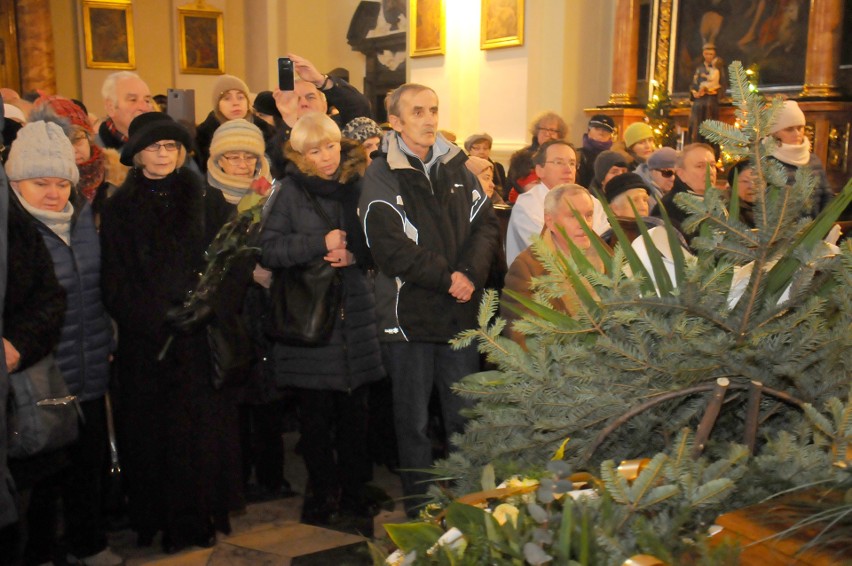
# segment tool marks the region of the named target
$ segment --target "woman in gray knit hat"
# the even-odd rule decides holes
[[[59,124],[37,120],[22,127],[12,147],[6,167],[12,190],[29,218],[41,235],[52,258],[55,275],[67,294],[67,306],[55,358],[71,394],[78,398],[81,415],[78,440],[69,447],[70,466],[55,476],[35,485],[29,514],[31,542],[51,549],[56,539],[56,532],[43,532],[43,526],[55,524],[49,517],[58,510],[54,494],[57,486],[63,502],[65,532],[70,553],[85,565],[118,565],[124,560],[108,548],[100,513],[101,479],[105,464],[107,437],[104,397],[107,390],[110,372],[109,358],[113,349],[112,326],[101,299],[100,278],[100,246],[91,205],[75,188],[80,178],[72,144]]]

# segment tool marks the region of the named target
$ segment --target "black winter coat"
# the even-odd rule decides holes
[[[220,191],[206,191],[198,176],[185,169],[153,182],[134,167],[120,189],[105,204],[101,226],[103,294],[106,307],[118,324],[119,339],[115,362],[118,396],[117,418],[129,488],[131,519],[139,533],[152,534],[165,527],[175,545],[188,544],[207,535],[212,515],[222,517],[243,505],[237,412],[233,397],[227,389],[216,391],[210,385],[210,356],[204,328],[189,334],[176,333],[164,360],[157,359],[168,337],[173,334],[165,316],[169,308],[180,304],[197,282],[198,273],[204,270],[204,251],[230,213]],[[242,296],[233,296],[234,311],[242,304]]]
[[[356,264],[341,268],[344,291],[341,309],[329,344],[316,347],[303,347],[277,343],[275,347],[277,385],[320,390],[351,391],[364,384],[380,379],[384,374],[377,334],[374,296],[364,269],[371,261],[358,224],[356,208],[360,192],[360,175],[365,163],[365,154],[358,144],[344,140],[339,180],[324,180],[312,173],[309,166],[294,152],[288,152],[291,161],[287,168],[287,174],[271,207],[261,237],[262,263],[270,269],[284,269],[309,263],[326,255],[325,235],[332,230],[314,207],[305,191],[310,191],[330,219],[347,232],[348,249],[356,255]]]
[[[109,358],[113,344],[113,328],[101,298],[100,271],[100,246],[91,205],[79,198],[72,221],[70,246],[61,240],[49,227],[28,214],[42,236],[52,259],[56,276],[67,294],[67,306],[59,344],[56,353],[56,360],[71,394],[83,401],[102,398],[106,392],[110,375]]]
[[[476,318],[481,295],[499,240],[497,219],[489,199],[482,190],[478,180],[465,166],[466,156],[454,144],[426,173],[419,159],[406,155],[400,148],[396,135],[386,137],[383,143],[383,154],[375,158],[366,172],[359,212],[373,257],[380,272],[376,279],[376,294],[381,340],[446,343],[463,330],[477,327]],[[471,300],[460,304],[449,294],[452,272],[463,272],[477,289]],[[440,137],[441,144],[449,144]]]
[[[3,322],[3,336],[19,351],[21,358],[18,369],[25,369],[54,351],[59,341],[67,304],[66,293],[57,280],[50,255],[42,237],[32,222],[32,218],[23,208],[13,192],[9,191],[8,239],[8,282],[4,301]]]

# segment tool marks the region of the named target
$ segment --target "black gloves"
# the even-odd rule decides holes
[[[171,328],[180,333],[187,334],[193,333],[201,329],[214,318],[214,312],[211,306],[205,302],[200,301],[188,307],[183,305],[169,309],[166,314],[166,322]]]

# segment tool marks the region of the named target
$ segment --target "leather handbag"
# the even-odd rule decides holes
[[[276,270],[273,276],[270,292],[272,309],[270,336],[277,341],[302,346],[317,346],[327,344],[331,337],[335,321],[341,306],[343,293],[341,272],[321,257],[307,264]],[[318,213],[333,231],[336,227],[310,192],[304,191]]]
[[[225,386],[241,386],[248,380],[255,357],[252,343],[242,319],[238,314],[226,317],[217,317],[206,326],[207,338],[211,356],[212,371],[211,376],[211,385],[218,390]]]
[[[25,369],[9,375],[10,389],[8,419],[8,453],[10,457],[21,459],[48,452],[67,446],[78,438],[78,418],[79,412],[76,397],[71,395],[52,354]]]

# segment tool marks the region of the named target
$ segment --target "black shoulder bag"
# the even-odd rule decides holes
[[[278,341],[298,346],[319,346],[327,344],[330,339],[342,301],[342,279],[340,270],[322,258],[317,258],[307,264],[280,269],[274,272],[270,292],[272,308],[270,333],[272,338]],[[337,228],[310,192],[302,188],[312,205],[332,231]]]

